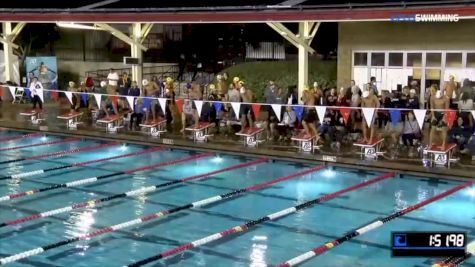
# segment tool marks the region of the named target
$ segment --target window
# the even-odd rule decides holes
[[[426,67],[441,67],[441,53],[427,53],[426,56]]]
[[[385,53],[371,53],[371,66],[385,66]]]
[[[462,67],[462,53],[447,53],[446,56],[446,67]]]
[[[399,67],[403,66],[403,53],[389,53],[389,59],[388,66],[392,66]]]
[[[475,68],[475,53],[467,53],[467,67],[474,68]]]
[[[407,66],[412,67],[421,67],[422,65],[422,53],[408,53],[407,56]]]
[[[367,53],[363,53],[358,52],[354,53],[354,66],[367,66]]]

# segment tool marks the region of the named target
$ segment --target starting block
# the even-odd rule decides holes
[[[23,116],[29,117],[29,121],[34,125],[37,125],[41,123],[41,122],[45,120],[41,118],[41,112],[39,112],[35,110],[30,110],[32,111],[21,112],[20,115]]]
[[[366,143],[361,142],[357,142],[352,145],[359,147],[360,147],[361,153],[361,158],[364,159],[377,159],[378,156],[384,154],[384,152],[381,152],[381,147],[384,140],[383,138],[379,139],[374,139],[370,142],[364,142]]]
[[[314,153],[314,149],[318,149],[322,146],[319,146],[315,145],[315,143],[316,135],[310,136],[303,131],[298,134],[298,135],[290,137],[292,141],[297,141],[299,145],[298,146],[298,150],[302,152],[307,152]]]
[[[57,116],[58,119],[66,120],[66,125],[68,129],[77,129],[77,126],[83,123],[79,121],[79,120],[83,114],[83,112],[77,112],[73,111],[71,112]]]
[[[153,121],[152,121],[148,123],[145,123],[138,125],[142,128],[148,129],[147,130],[151,136],[156,137],[160,137],[161,134],[166,132],[166,120],[161,118],[160,119]]]
[[[106,126],[105,130],[109,133],[117,133],[119,129],[124,127],[123,122],[123,115],[111,115],[113,116],[108,116],[97,120],[97,123],[105,124]]]
[[[261,143],[265,141],[261,139],[260,140],[259,135],[264,132],[264,128],[246,128],[241,132],[237,132],[236,135],[244,137],[243,138],[245,148],[246,147],[257,147],[259,143]]]
[[[213,123],[205,122],[201,122],[197,125],[194,125],[184,129],[187,131],[192,131],[193,133],[193,140],[196,142],[206,142],[208,138],[208,137],[213,136],[208,133],[209,129],[210,128],[214,126],[214,124]]]
[[[446,166],[450,169],[450,163],[457,160],[452,157],[454,151],[457,146],[456,144],[448,144],[444,147],[443,147],[439,145],[433,145],[430,147],[424,150],[423,152],[428,154],[430,158],[430,166]]]

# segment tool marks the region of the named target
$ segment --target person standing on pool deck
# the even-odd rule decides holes
[[[148,97],[152,97],[156,96],[159,92],[159,88],[157,84],[153,82],[149,82],[146,78],[142,80],[143,90],[144,96]],[[154,121],[156,120],[156,108],[158,104],[158,100],[153,98],[150,102],[150,106],[147,106],[143,108],[147,109],[145,121],[149,123],[150,112],[151,110],[153,122]]]
[[[374,90],[369,84],[368,89],[370,90],[365,90],[362,94],[361,107],[366,108],[378,108],[380,107],[380,103],[378,97],[374,94]],[[373,141],[374,133],[375,130],[373,125],[374,119],[377,113],[375,111],[375,114],[373,118],[371,118],[372,120],[369,125],[370,135],[369,140],[367,137],[367,125],[366,118],[363,116],[362,130],[363,134],[363,138],[362,143],[370,143]]]
[[[444,117],[444,111],[439,110],[445,110],[449,109],[450,102],[448,96],[444,95],[442,91],[438,90],[435,95],[430,99],[431,105],[431,128],[429,138],[429,144],[430,146],[434,145],[433,140],[436,129],[440,129],[442,133],[441,138],[442,136],[442,148],[446,148],[445,147],[447,136],[447,123]],[[439,109],[438,111],[434,111],[434,109]]]
[[[43,94],[43,87],[41,83],[42,82],[39,82],[37,77],[33,77],[32,81],[30,85],[31,97],[32,97],[33,109],[36,109],[37,102],[41,111],[43,107],[41,99],[39,96],[39,94]]]
[[[242,98],[242,102],[244,102],[241,107],[241,128],[240,132],[242,133],[246,127],[246,123],[248,120],[249,124],[249,127],[252,128],[253,126],[253,115],[252,108],[251,104],[253,100],[253,94],[251,90],[245,88],[244,85],[244,81],[240,81],[237,83],[241,98]]]
[[[202,100],[202,93],[200,87],[197,83],[193,82],[190,92],[190,100],[192,103],[192,113],[195,126],[198,126],[199,122],[200,114],[198,114],[197,108],[195,102],[195,100]]]
[[[310,137],[312,136],[316,136],[317,135],[317,131],[315,123],[317,115],[314,107],[315,105],[316,97],[314,89],[312,88],[309,89],[307,85],[303,91],[302,100],[305,107],[304,109],[304,113],[302,119],[302,125],[306,134]]]

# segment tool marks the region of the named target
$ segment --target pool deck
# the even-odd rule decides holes
[[[323,163],[330,166],[339,166],[382,171],[393,170],[403,174],[427,176],[435,178],[444,178],[470,180],[475,179],[475,162],[467,160],[453,164],[450,169],[445,167],[423,167],[421,158],[411,158],[402,156],[395,159],[390,159],[382,157],[377,160],[362,160],[358,150],[343,146],[339,152],[333,151],[328,146],[312,154],[299,153],[295,147],[275,142],[260,144],[258,148],[245,148],[237,136],[228,136],[220,135],[211,137],[208,143],[196,143],[191,139],[184,136],[175,128],[174,133],[167,132],[160,138],[152,137],[143,133],[137,132],[122,131],[118,133],[106,133],[104,129],[91,124],[87,113],[83,124],[79,126],[77,130],[66,130],[66,122],[58,119],[56,117],[69,111],[67,100],[62,100],[60,109],[56,103],[45,103],[45,115],[46,121],[39,126],[30,124],[25,117],[18,113],[31,110],[31,104],[13,104],[4,101],[0,103],[0,127],[9,128],[13,130],[32,131],[40,131],[54,135],[73,136],[96,139],[121,141],[125,142],[148,145],[163,145],[186,149],[199,150],[204,150],[248,156],[265,156],[272,159],[278,159],[319,164]]]

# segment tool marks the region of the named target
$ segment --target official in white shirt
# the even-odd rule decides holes
[[[30,89],[32,100],[33,105],[33,109],[36,109],[37,102],[41,111],[43,107],[40,95],[43,95],[43,87],[41,82],[39,82],[37,77],[33,77],[32,79],[32,83],[31,81],[29,90]]]

